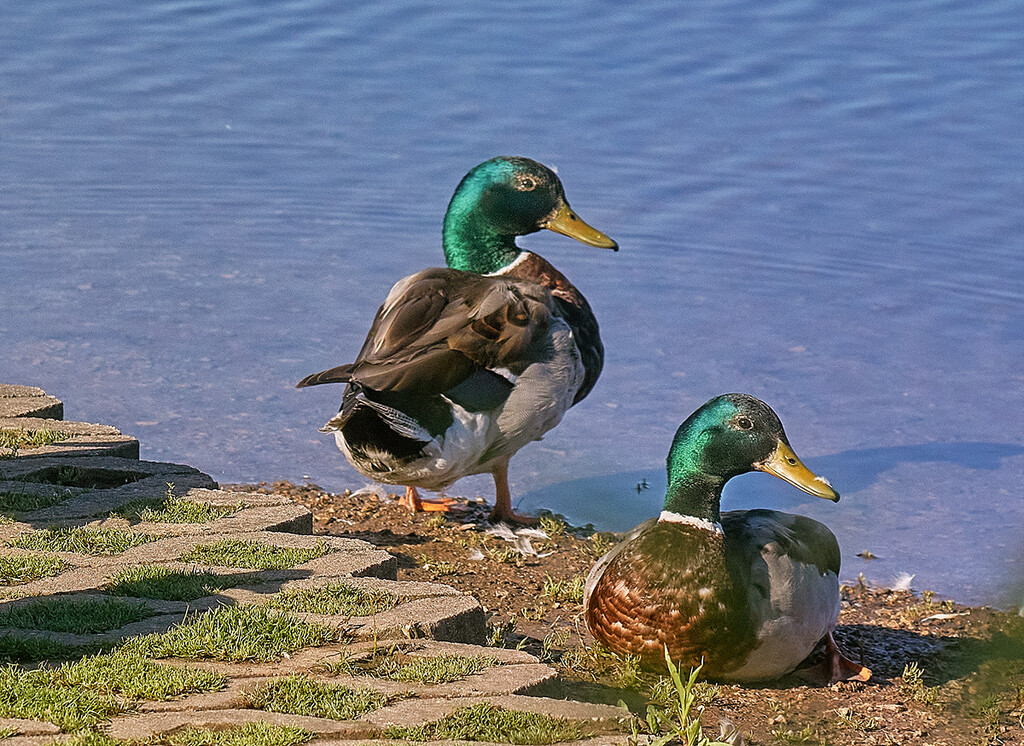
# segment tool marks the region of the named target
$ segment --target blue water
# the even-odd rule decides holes
[[[887,583],[902,571],[917,574],[913,585],[974,602],[1019,603],[1024,572],[1024,210],[1024,9],[1014,0],[859,2],[733,0],[698,4],[466,3],[434,10],[412,2],[119,1],[7,3],[0,43],[0,381],[38,385],[66,401],[66,418],[109,423],[140,438],[144,458],[189,463],[225,482],[306,477],[333,491],[364,483],[317,428],[336,409],[340,389],[294,390],[306,373],[353,359],[378,303],[396,278],[440,262],[440,220],[453,188],[469,167],[496,154],[523,154],[558,167],[575,210],[621,243],[620,253],[598,252],[546,231],[520,241],[550,258],[586,293],[602,325],[607,366],[594,392],[540,443],[527,446],[512,462],[512,486],[524,509],[547,507],[612,530],[629,527],[659,510],[663,457],[677,424],[705,399],[727,390],[755,393],[779,411],[796,451],[844,494],[839,505],[814,500],[761,473],[742,477],[726,492],[726,507],[759,505],[806,512],[833,526],[844,548],[844,577]],[[473,477],[456,489],[491,497],[489,479]],[[855,556],[864,549],[881,558],[869,564]]]

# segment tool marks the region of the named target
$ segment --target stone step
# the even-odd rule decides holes
[[[0,432],[24,432],[30,435],[38,433],[59,434],[61,439],[44,445],[19,447],[13,454],[17,459],[28,459],[55,456],[73,456],[82,457],[111,456],[137,460],[141,454],[138,440],[122,433],[114,427],[99,424],[39,418],[30,416],[0,418]]]
[[[57,398],[47,395],[45,391],[35,387],[0,383],[0,418],[30,417],[57,420],[63,420],[63,403]]]

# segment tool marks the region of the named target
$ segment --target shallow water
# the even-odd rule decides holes
[[[748,391],[778,410],[796,451],[844,494],[838,505],[816,501],[761,473],[741,477],[726,490],[726,508],[759,505],[806,512],[830,524],[844,547],[844,577],[887,583],[901,572],[917,574],[913,585],[974,602],[1019,603],[1023,562],[1024,260],[1024,148],[1024,10],[1016,2],[868,2],[839,7],[812,2],[722,1],[695,7],[525,4],[514,11],[480,2],[434,11],[412,3],[248,2],[40,2],[7,7],[0,51],[0,381],[38,385],[66,401],[67,418],[110,423],[141,439],[144,458],[190,463],[222,481],[308,478],[333,491],[364,482],[316,429],[337,408],[339,388],[292,389],[303,375],[354,358],[376,307],[396,278],[440,262],[440,220],[452,190],[467,168],[495,154],[524,154],[558,167],[576,211],[622,244],[619,254],[595,251],[548,232],[520,241],[550,258],[586,293],[602,325],[608,360],[598,388],[552,432],[513,459],[511,481],[524,509],[547,507],[603,528],[625,529],[659,510],[663,458],[676,425],[701,402],[722,391]],[[473,477],[456,489],[491,497],[489,479]],[[881,558],[868,564],[855,555],[864,549]]]

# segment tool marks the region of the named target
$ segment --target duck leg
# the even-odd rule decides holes
[[[873,673],[869,669],[847,658],[839,649],[830,630],[826,637],[826,664],[828,665],[830,682],[843,681],[868,681]]]
[[[448,512],[456,501],[452,498],[443,497],[435,499],[424,499],[420,497],[417,490],[411,486],[406,486],[405,494],[400,499],[400,504],[413,512]]]
[[[824,637],[825,647],[824,659],[819,663],[797,672],[797,675],[817,685],[827,685],[841,681],[868,681],[873,673],[869,669],[847,658],[839,649],[831,631]]]
[[[511,496],[508,484],[508,459],[497,464],[492,472],[495,484],[495,505],[488,519],[491,523],[504,522],[532,525],[539,523],[539,519],[531,516],[524,516],[514,513],[511,506]]]

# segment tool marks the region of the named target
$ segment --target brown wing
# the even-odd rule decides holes
[[[368,389],[403,394],[431,395],[445,392],[472,376],[480,368],[506,368],[516,375],[547,353],[546,341],[551,319],[551,294],[543,287],[444,268],[435,268],[415,273],[396,284],[379,310],[356,362],[308,376],[299,387],[332,382],[357,382]]]

